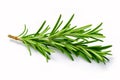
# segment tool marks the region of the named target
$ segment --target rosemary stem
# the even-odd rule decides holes
[[[19,40],[21,39],[16,36],[10,35],[8,35],[8,37],[13,39],[15,40]]]

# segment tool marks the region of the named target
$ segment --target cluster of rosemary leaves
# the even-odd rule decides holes
[[[74,16],[74,14],[73,14],[66,24],[61,28],[63,29],[59,29],[63,22],[62,20],[61,22],[61,14],[59,17],[56,23],[51,31],[47,31],[50,29],[49,24],[44,30],[43,28],[45,25],[46,21],[43,22],[41,26],[36,33],[31,34],[27,35],[28,30],[25,24],[25,28],[24,30],[20,35],[16,37],[16,36],[9,35],[10,38],[14,38],[13,39],[22,41],[28,49],[31,55],[30,47],[31,49],[31,47],[38,51],[39,51],[40,55],[41,54],[45,57],[47,61],[50,59],[50,54],[55,50],[53,50],[49,47],[53,47],[59,50],[67,56],[72,60],[74,60],[75,59],[71,56],[75,55],[75,56],[84,58],[87,61],[91,63],[91,60],[93,60],[99,63],[100,62],[104,63],[110,60],[105,56],[108,55],[112,55],[108,52],[110,52],[110,50],[106,50],[112,46],[110,45],[105,46],[99,45],[90,46],[89,44],[94,43],[99,41],[104,42],[100,39],[106,37],[102,34],[100,32],[102,29],[99,27],[103,24],[101,23],[96,27],[93,29],[90,27],[92,26],[91,24],[80,27],[75,26],[71,26],[71,22]]]

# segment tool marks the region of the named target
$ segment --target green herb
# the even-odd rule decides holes
[[[89,24],[81,27],[73,26],[71,26],[71,22],[74,16],[74,14],[73,14],[66,24],[60,29],[61,24],[62,26],[63,21],[61,21],[61,14],[59,17],[52,30],[50,32],[49,28],[50,29],[49,25],[46,27],[44,27],[46,23],[46,21],[43,22],[41,26],[36,33],[31,34],[27,35],[28,30],[25,24],[25,28],[23,32],[18,36],[7,35],[9,36],[7,37],[13,38],[13,39],[22,41],[25,45],[29,51],[29,52],[31,56],[31,51],[30,49],[31,47],[38,51],[39,51],[39,53],[43,55],[46,59],[47,62],[50,58],[51,53],[52,53],[55,51],[50,48],[53,47],[59,50],[67,56],[72,60],[74,60],[73,55],[78,56],[76,57],[81,57],[87,61],[91,63],[91,60],[93,60],[99,63],[100,62],[105,63],[110,60],[105,56],[110,55],[110,50],[106,50],[112,46],[110,45],[105,46],[99,45],[91,46],[91,44],[100,41],[98,42],[103,42],[102,38],[105,38],[105,36],[99,32],[103,29],[100,28],[102,24],[101,22],[97,27],[92,29],[91,26],[93,25]]]

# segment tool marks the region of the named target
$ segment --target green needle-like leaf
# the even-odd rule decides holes
[[[64,24],[62,28],[59,28],[62,26],[63,20],[61,21],[62,14],[61,16],[61,13],[57,20],[51,31],[50,32],[50,28],[49,24],[46,28],[45,25],[46,21],[44,21],[40,27],[37,31],[37,32],[27,35],[28,30],[25,25],[24,31],[17,37],[15,36],[9,35],[9,37],[15,39],[15,40],[19,40],[23,42],[27,48],[31,56],[31,53],[30,48],[32,48],[36,50],[46,58],[46,60],[47,62],[50,58],[50,54],[51,54],[55,51],[50,49],[52,49],[51,47],[55,48],[59,50],[63,53],[69,58],[73,61],[74,59],[73,55],[75,55],[77,57],[81,56],[80,57],[86,60],[86,61],[91,63],[92,61],[93,60],[97,62],[98,63],[102,62],[103,63],[107,63],[105,62],[110,60],[105,56],[110,55],[110,50],[106,50],[109,49],[111,46],[112,48],[112,45],[108,45],[104,46],[98,44],[98,45],[95,45],[93,44],[92,46],[89,44],[95,43],[97,44],[98,40],[99,41],[103,42],[102,38],[106,38],[105,37],[102,33],[99,32],[103,29],[99,28],[101,27],[103,23],[100,23],[97,27],[93,28],[92,29],[92,24],[90,24],[80,27],[74,25],[73,27],[71,23],[71,22],[74,16],[74,14],[73,14],[65,25]]]
[[[22,33],[19,35],[18,34],[19,37],[27,34],[28,30],[27,31],[26,25],[24,25],[24,29]]]
[[[62,14],[61,16],[61,13],[53,29],[50,34],[51,35],[55,33],[58,28],[59,28],[63,21],[62,22],[59,24],[61,18]],[[59,25],[58,27],[58,23]]]
[[[46,22],[47,21],[44,21],[40,28],[38,30],[35,34],[35,36],[41,31],[44,26]]]
[[[69,25],[72,20],[74,16],[74,13],[69,20],[63,28],[64,29]]]

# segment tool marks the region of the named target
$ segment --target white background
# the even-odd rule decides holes
[[[119,73],[120,75],[120,34],[120,23],[120,4],[119,0],[0,0],[0,80],[119,80],[120,78]],[[81,26],[92,23],[94,27],[100,23],[100,21],[104,23],[102,27],[103,29],[102,34],[103,32],[105,36],[106,34],[106,39],[103,40],[105,41],[104,45],[111,44],[114,46],[111,48],[113,56],[109,57],[110,61],[106,65],[102,64],[98,64],[94,62],[90,63],[88,63],[82,59],[77,58],[74,62],[68,59],[65,55],[61,54],[61,52],[56,52],[51,55],[51,59],[47,64],[44,57],[40,55],[37,51],[32,50],[32,56],[29,56],[29,54],[25,46],[20,43],[21,42],[11,41],[7,36],[8,34],[19,35],[17,34],[21,33],[24,27],[25,23],[29,29],[29,33],[35,32],[39,27],[43,21],[43,20],[47,20],[47,24],[50,24],[51,28],[53,26],[59,14],[60,14],[64,15],[62,17],[65,23],[68,19],[75,12],[75,16],[72,23],[73,25],[77,25]]]

